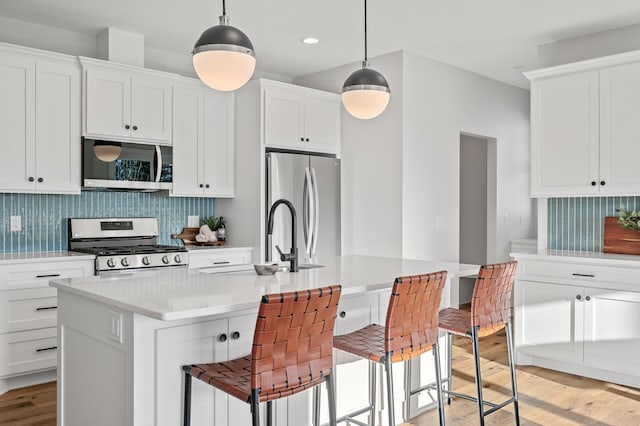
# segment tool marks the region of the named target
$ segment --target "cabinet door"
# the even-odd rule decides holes
[[[640,375],[640,359],[638,355],[640,348],[640,293],[636,293],[601,289],[586,289],[584,302],[585,312],[584,343],[584,362],[591,366],[622,373]]]
[[[179,425],[182,421],[182,407],[184,380],[182,365],[197,363],[222,362],[228,359],[228,338],[220,339],[223,334],[227,337],[227,319],[218,320],[180,326],[157,330],[156,335],[156,403],[155,424],[159,426],[164,425]],[[192,382],[192,424],[201,425],[228,426],[227,405],[229,401],[227,394],[208,385],[194,378]]]
[[[200,157],[199,148],[202,144],[204,132],[204,93],[202,88],[190,86],[175,86],[173,96],[173,174],[172,195],[186,196],[203,195],[203,190],[199,185],[203,183],[202,161]]]
[[[264,90],[264,141],[266,146],[300,149],[305,149],[304,136],[304,99],[302,95],[294,91],[289,91],[282,89],[268,87]]]
[[[80,169],[80,70],[76,64],[59,64],[39,62],[36,65],[36,119],[35,132],[36,148],[35,153],[36,187],[39,192],[58,193],[80,193],[81,186]]]
[[[0,141],[0,147],[2,154],[0,158],[0,191],[26,191],[35,189],[35,183],[31,178],[35,178],[35,170],[33,158],[35,154],[34,133],[35,114],[34,103],[34,72],[35,66],[33,60],[17,55],[1,54],[0,59],[0,127],[2,134]]]
[[[600,193],[608,195],[635,195],[640,194],[640,176],[637,172],[637,160],[640,156],[640,146],[637,142],[638,122],[640,115],[640,63],[635,63],[608,68],[600,72],[600,181],[605,184],[600,186]]]
[[[313,151],[339,153],[340,129],[340,101],[338,96],[321,96],[307,95],[305,103],[305,140],[306,148]]]
[[[599,182],[598,171],[599,106],[598,101],[598,72],[594,71],[574,74],[532,82],[531,99],[531,131],[532,139],[531,162],[531,195],[535,197],[591,195],[598,193]]]
[[[171,138],[172,119],[171,114],[172,99],[171,83],[166,80],[143,76],[134,76],[131,81],[131,135],[133,138],[159,142],[171,143]]]
[[[131,133],[131,78],[128,73],[107,69],[88,68],[85,72],[86,80],[85,85],[85,133],[89,135],[102,136],[129,137]]]
[[[578,362],[582,362],[582,355],[583,347],[582,343],[584,314],[583,291],[582,287],[577,287],[529,281],[516,281],[515,288],[515,305],[516,317],[515,322],[516,350],[524,353],[542,356],[555,359]]]
[[[200,157],[204,174],[204,194],[213,197],[234,197],[234,94],[216,93],[207,89],[205,97],[204,139]]]

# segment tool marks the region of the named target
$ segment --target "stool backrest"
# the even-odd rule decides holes
[[[282,391],[285,395],[288,389],[298,388],[314,382],[330,373],[333,365],[333,338],[337,307],[341,292],[341,285],[325,287],[302,291],[266,295],[262,298],[257,319],[252,350],[251,373],[251,389],[269,393]]]
[[[430,350],[438,337],[438,315],[442,291],[447,277],[447,271],[440,271],[428,274],[399,277],[395,279],[388,307],[385,331],[385,351],[391,354],[393,362],[410,359]]]
[[[471,305],[471,325],[479,327],[479,335],[480,337],[492,334],[504,328],[505,324],[510,321],[511,315],[513,285],[517,266],[517,261],[503,263],[483,265],[480,269],[474,288]]]

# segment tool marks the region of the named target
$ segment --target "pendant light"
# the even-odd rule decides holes
[[[225,0],[222,0],[223,11],[219,19],[219,24],[204,31],[196,43],[192,52],[194,68],[198,76],[207,86],[220,91],[233,91],[243,86],[251,77],[255,69],[256,61],[253,45],[250,40],[241,30],[229,25],[229,18],[226,14]]]
[[[120,142],[99,141],[95,141],[93,148],[95,156],[100,160],[104,162],[112,162],[119,158],[122,150],[122,146]]]
[[[346,110],[353,116],[360,119],[370,119],[379,115],[384,111],[388,104],[390,96],[390,91],[388,83],[384,76],[379,72],[369,68],[367,46],[367,0],[364,0],[364,24],[365,54],[361,69],[354,72],[344,82],[341,96],[343,104]]]

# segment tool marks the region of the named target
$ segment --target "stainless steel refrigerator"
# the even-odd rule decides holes
[[[299,263],[316,263],[326,257],[340,255],[341,251],[340,204],[340,160],[335,158],[298,153],[266,152],[266,187],[265,220],[267,220],[270,207],[277,199],[284,198],[292,202],[295,208],[297,217],[297,243]],[[283,252],[289,253],[291,245],[291,216],[287,208],[281,204],[274,213],[274,225],[272,237],[265,236],[265,245],[266,261],[280,261],[275,245],[279,246]]]

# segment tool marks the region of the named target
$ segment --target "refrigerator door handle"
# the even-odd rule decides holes
[[[317,244],[319,223],[319,199],[316,173],[314,168],[311,168],[311,178],[313,197],[313,215],[312,215],[314,223],[312,236],[310,256],[315,254]]]
[[[303,200],[303,224],[305,240],[305,250],[307,257],[310,257],[312,248],[313,234],[313,226],[315,222],[314,209],[315,211],[313,195],[313,183],[309,166],[305,170],[305,176]]]

